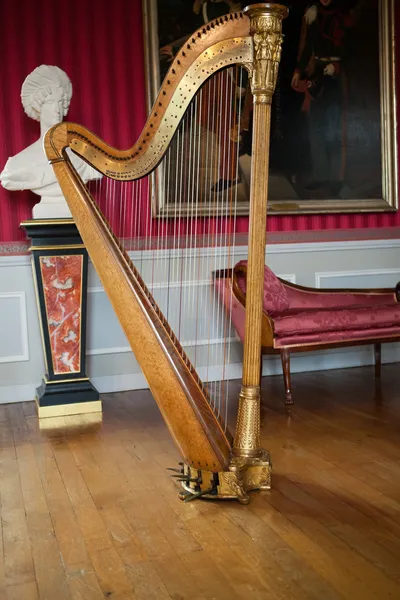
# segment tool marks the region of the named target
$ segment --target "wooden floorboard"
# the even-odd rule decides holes
[[[0,406],[0,506],[1,518],[0,557],[0,598],[7,600],[169,600],[231,600],[240,599],[291,600],[379,600],[400,599],[400,396],[397,365],[385,365],[380,383],[375,384],[373,368],[366,368],[293,375],[293,395],[296,403],[290,417],[283,406],[283,386],[281,377],[263,378],[262,443],[271,453],[273,464],[272,491],[252,494],[251,504],[245,507],[233,502],[216,503],[201,501],[183,504],[177,497],[178,487],[166,470],[181,460],[148,390],[104,395],[103,424],[69,428],[67,418],[62,429],[40,430],[33,402]],[[231,383],[231,396],[236,399],[240,382]],[[230,421],[233,426],[236,408],[234,400],[230,404]]]

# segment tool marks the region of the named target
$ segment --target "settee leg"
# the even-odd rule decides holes
[[[381,374],[381,343],[377,343],[374,345],[375,365],[375,376],[376,378],[380,378]]]
[[[283,371],[285,390],[285,406],[291,406],[293,403],[291,390],[290,369],[290,352],[286,349],[282,349],[280,352]]]

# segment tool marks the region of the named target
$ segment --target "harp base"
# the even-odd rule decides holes
[[[271,464],[269,453],[262,449],[258,457],[232,457],[228,471],[216,473],[204,470],[199,470],[184,464],[179,475],[175,476],[180,479],[184,491],[179,494],[180,498],[186,502],[199,498],[216,500],[227,499],[236,500],[242,504],[248,504],[250,500],[248,492],[254,490],[269,490],[271,486]]]

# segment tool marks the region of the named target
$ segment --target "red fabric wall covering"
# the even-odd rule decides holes
[[[145,106],[141,0],[119,0],[113,3],[106,0],[36,0],[1,0],[0,5],[1,92],[0,97],[0,169],[2,169],[8,157],[17,153],[39,137],[39,124],[25,115],[20,100],[20,91],[23,80],[36,67],[41,64],[57,65],[69,75],[73,85],[73,97],[67,119],[84,124],[110,143],[121,148],[130,146],[140,133],[146,114]],[[29,192],[9,192],[0,186],[0,241],[4,242],[24,239],[24,234],[19,228],[20,221],[31,217],[31,210],[38,197]]]
[[[54,64],[64,69],[72,80],[74,91],[68,120],[82,123],[113,145],[120,147],[131,145],[138,135],[145,120],[145,106],[141,0],[120,0],[111,4],[108,0],[38,0],[34,3],[30,0],[2,0],[0,7],[0,43],[2,91],[0,95],[0,169],[2,169],[8,156],[12,156],[37,139],[39,132],[38,124],[25,116],[20,100],[20,88],[25,77],[39,64]],[[269,216],[268,231],[285,232],[294,231],[400,227],[400,215],[396,213],[289,216]],[[35,197],[29,192],[8,192],[0,186],[0,243],[24,239],[24,234],[19,229],[19,223],[30,216]],[[247,218],[240,218],[239,232],[247,230]]]

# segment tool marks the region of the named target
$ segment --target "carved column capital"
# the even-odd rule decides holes
[[[251,79],[251,86],[255,103],[271,103],[276,84],[281,53],[282,39],[282,21],[288,14],[288,9],[284,6],[277,4],[256,4],[243,9],[250,19],[250,32],[253,38],[254,46],[254,60]]]

